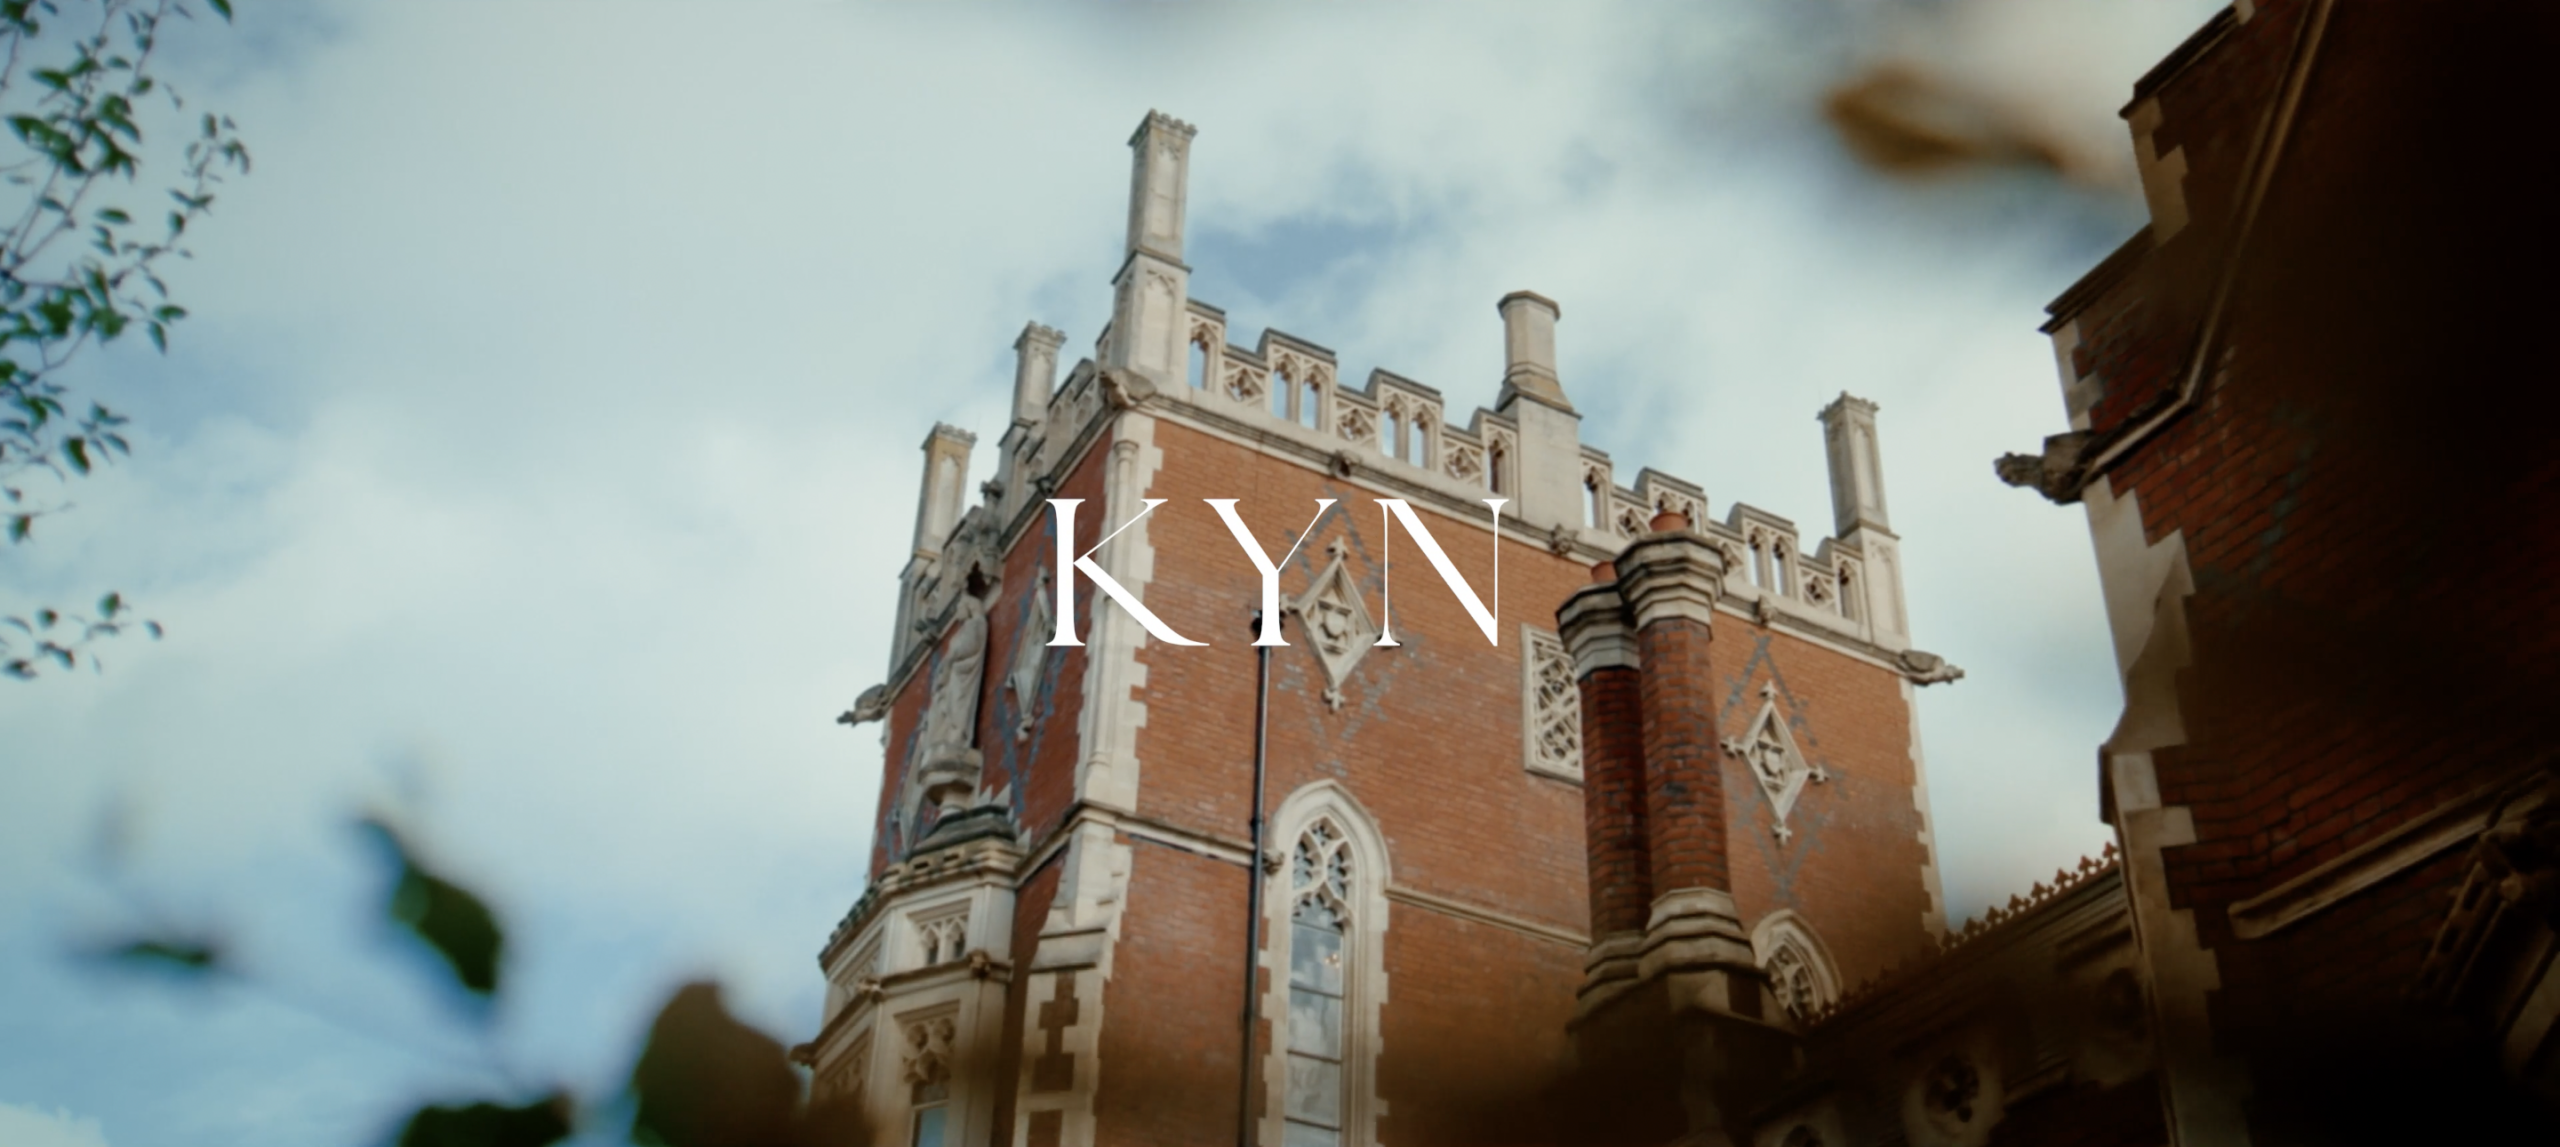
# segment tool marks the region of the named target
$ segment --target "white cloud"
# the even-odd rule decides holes
[[[33,1106],[22,1106],[0,1102],[0,1141],[15,1147],[106,1147],[107,1142],[98,1119],[77,1117],[59,1108],[49,1112]]]

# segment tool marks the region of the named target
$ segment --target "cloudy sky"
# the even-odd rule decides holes
[[[2140,224],[2118,109],[2136,76],[2212,12],[2206,0],[1846,0],[1697,4],[337,4],[242,0],[239,24],[182,32],[170,65],[194,100],[236,115],[259,166],[225,193],[175,286],[193,312],[166,358],[118,346],[81,377],[136,417],[135,458],[75,488],[78,507],[0,558],[0,609],[124,590],[171,634],[110,646],[108,670],[0,688],[0,1142],[294,1147],[376,1141],[418,1097],[610,1088],[665,990],[690,975],[722,978],[734,1007],[789,1041],[814,1031],[822,994],[813,953],[859,889],[880,748],[831,720],[880,675],[924,432],[939,419],[994,437],[1009,406],[1009,340],[1031,318],[1092,346],[1121,240],[1130,130],[1151,106],[1196,123],[1190,226],[1195,295],[1227,308],[1239,343],[1269,324],[1338,349],[1348,378],[1380,365],[1441,388],[1457,408],[1491,401],[1502,364],[1495,298],[1525,287],[1560,300],[1564,384],[1624,473],[1648,464],[1821,530],[1829,511],[1815,410],[1843,388],[1876,400],[1917,639],[1970,672],[1923,695],[1923,726],[1951,906],[1972,913],[2101,844],[2091,763],[2118,701],[2082,519],[1994,481],[1989,460],[2062,428],[2041,306]],[[456,1017],[427,970],[375,921],[385,871],[347,825],[369,807],[396,807],[440,864],[488,895],[512,926],[511,990],[485,1023]],[[1824,94],[1890,63],[1924,80],[1963,121],[2032,136],[2064,167],[1982,165],[1914,180],[1864,167],[1821,116]],[[100,972],[67,954],[145,927],[219,935],[250,981],[209,991]],[[103,823],[128,844],[102,861]]]

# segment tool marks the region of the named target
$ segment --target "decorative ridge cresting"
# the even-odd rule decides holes
[[[2032,914],[2035,910],[2058,900],[2120,867],[2121,856],[2112,841],[2095,857],[2083,856],[2075,867],[2057,869],[2053,883],[2036,882],[2026,894],[2011,896],[2006,905],[1995,906],[1979,917],[1969,919],[1960,927],[1936,936],[1932,948],[1914,958],[1908,958],[1865,980],[1807,1018],[1807,1028],[1822,1024],[1852,1007],[1900,986],[1929,968]]]

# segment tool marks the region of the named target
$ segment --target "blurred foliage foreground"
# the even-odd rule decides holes
[[[533,1098],[510,1095],[420,1105],[400,1120],[391,1141],[399,1147],[543,1147],[577,1134],[610,1136],[648,1147],[866,1147],[872,1139],[862,1112],[850,1100],[804,1101],[804,1082],[781,1043],[731,1017],[715,984],[695,981],[676,990],[659,1012],[622,1094],[583,1101],[563,1090]],[[437,966],[483,1015],[501,994],[505,930],[481,897],[429,869],[394,826],[378,817],[361,821],[361,830],[383,848],[398,874],[380,910],[396,929],[439,958]],[[140,936],[101,948],[97,957],[112,964],[168,970],[192,985],[246,977],[211,939],[173,935]]]
[[[70,509],[69,484],[129,450],[125,417],[80,391],[64,370],[87,349],[139,331],[164,353],[171,326],[186,316],[160,272],[168,260],[192,258],[184,243],[190,225],[209,211],[225,174],[249,172],[250,156],[230,117],[206,112],[190,124],[184,98],[153,70],[166,30],[195,14],[184,0],[0,0],[0,116],[9,130],[0,143],[0,500],[0,529],[12,550],[30,541],[39,520]],[[121,594],[107,593],[87,615],[46,606],[0,615],[0,672],[21,679],[95,660],[94,643],[137,625],[159,637],[160,625],[132,618]],[[156,142],[171,125],[186,142],[176,154],[155,154]],[[156,171],[175,166],[166,184],[141,177],[147,161]],[[227,23],[233,15],[230,0],[204,0]]]

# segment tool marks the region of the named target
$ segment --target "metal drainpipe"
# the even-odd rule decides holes
[[[1270,645],[1256,645],[1257,677],[1251,808],[1249,826],[1251,853],[1247,863],[1249,881],[1247,942],[1244,963],[1244,998],[1237,1147],[1252,1147],[1252,1097],[1255,1072],[1258,1016],[1258,962],[1261,945],[1262,901],[1266,875],[1263,870],[1265,789],[1267,750],[1267,722]],[[1252,616],[1254,634],[1260,635],[1263,614],[1257,609]],[[1285,613],[1280,623],[1285,631]]]

